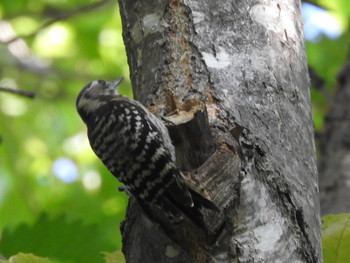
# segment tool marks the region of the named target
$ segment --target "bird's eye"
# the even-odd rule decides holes
[[[98,80],[98,83],[104,85],[106,85],[106,81],[102,80]]]

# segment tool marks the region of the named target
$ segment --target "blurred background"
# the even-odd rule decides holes
[[[126,78],[121,86],[121,93],[131,96],[128,66],[123,42],[120,16],[116,1],[70,0],[0,0],[0,88],[21,90],[36,94],[33,98],[0,90],[0,253],[7,258],[20,252],[32,253],[36,255],[53,259],[57,262],[103,262],[102,251],[111,252],[122,248],[119,226],[125,215],[127,196],[117,190],[119,184],[109,173],[91,151],[86,136],[86,129],[75,109],[76,96],[84,85],[95,79],[112,80],[122,76]],[[349,32],[350,2],[346,0],[303,1],[302,7],[307,51],[312,81],[312,106],[316,133],[322,134],[325,128],[325,117],[331,106],[332,96],[337,92],[336,77],[346,63],[350,39]]]
[[[127,196],[117,190],[118,183],[104,167],[91,150],[86,137],[86,128],[75,110],[75,100],[82,87],[94,79],[112,80],[122,76],[127,77],[121,85],[121,93],[131,96],[128,67],[123,41],[119,11],[115,1],[57,0],[1,0],[0,8],[0,87],[30,91],[37,95],[32,99],[0,91],[0,226],[1,232],[0,251],[6,258],[19,252],[26,252],[58,259],[64,262],[102,262],[101,251],[110,252],[119,249],[121,244],[119,226],[125,215]]]

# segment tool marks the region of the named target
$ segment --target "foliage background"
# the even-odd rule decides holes
[[[101,251],[113,251],[119,249],[121,244],[119,226],[124,217],[127,197],[117,190],[118,183],[108,172],[92,152],[86,138],[86,129],[75,109],[75,100],[78,93],[85,84],[95,79],[113,80],[120,76],[129,77],[128,69],[122,37],[119,11],[115,2],[111,1],[53,0],[49,1],[6,0],[0,2],[0,16],[2,20],[0,27],[0,35],[4,35],[11,27],[24,41],[0,44],[0,86],[36,92],[36,99],[29,99],[0,91],[0,227],[1,231],[0,251],[6,258],[19,252],[27,252],[56,259],[60,262],[103,262]],[[61,171],[67,171],[66,180],[59,179],[53,172],[55,161]],[[122,93],[130,95],[130,82],[126,79],[122,85]],[[57,21],[39,31],[40,26]],[[63,16],[70,13],[70,17]]]
[[[112,252],[121,248],[121,240],[119,226],[124,217],[127,200],[125,194],[117,191],[118,183],[103,166],[90,149],[86,136],[86,130],[75,109],[75,100],[78,93],[85,84],[95,79],[112,80],[121,76],[126,77],[120,92],[131,96],[128,68],[122,37],[121,24],[118,7],[116,1],[70,0],[1,0],[0,8],[0,87],[14,88],[35,92],[35,99],[29,99],[0,91],[0,252],[6,259],[20,252],[31,253],[43,257],[48,257],[56,262],[104,262],[101,252]],[[322,35],[307,43],[307,51],[310,65],[313,72],[322,79],[322,85],[314,84],[311,90],[316,131],[322,131],[325,114],[329,107],[327,98],[336,90],[335,80],[337,74],[346,61],[350,41],[349,30],[350,4],[349,0],[315,0],[314,3],[328,10],[341,22],[343,33],[338,39],[330,39]],[[11,42],[16,36],[20,36],[17,40]]]

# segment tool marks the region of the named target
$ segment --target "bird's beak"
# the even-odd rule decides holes
[[[114,89],[114,91],[123,80],[125,78],[121,77],[123,78],[120,78],[110,82],[110,88]]]

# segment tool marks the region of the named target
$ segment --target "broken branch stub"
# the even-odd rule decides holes
[[[182,171],[191,171],[201,166],[209,157],[213,153],[215,149],[213,138],[212,138],[205,104],[197,99],[188,99],[183,102],[176,101],[174,97],[176,108],[164,118],[168,123],[166,124],[176,150],[177,163]]]

